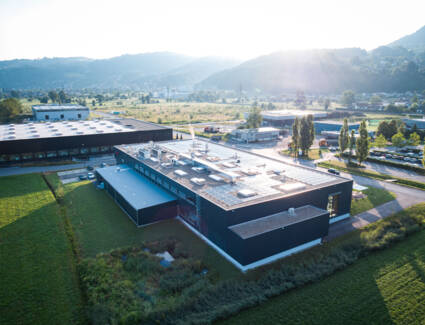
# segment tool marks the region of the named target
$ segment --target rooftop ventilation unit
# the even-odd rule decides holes
[[[175,174],[182,177],[183,176],[187,175],[187,173],[182,170],[178,169],[174,171]]]
[[[11,136],[7,137],[7,139],[16,139],[16,137],[14,136]]]
[[[296,183],[289,183],[280,185],[279,188],[282,191],[286,193],[294,192],[297,191],[302,190],[306,188],[306,185],[302,183],[298,182],[294,182]]]
[[[289,208],[288,211],[289,216],[294,217],[296,215],[295,210],[294,208]]]
[[[76,134],[77,134],[81,135],[85,133],[82,131],[77,131]]]
[[[62,136],[63,134],[59,132],[54,134],[57,136]]]
[[[224,162],[222,165],[227,168],[233,168],[238,167],[234,164],[229,162]]]
[[[203,178],[198,178],[194,177],[196,178],[191,178],[190,181],[195,184],[198,185],[204,185],[205,183],[205,179]]]
[[[241,189],[243,190],[239,190],[237,193],[238,196],[243,198],[247,198],[252,197],[258,194],[254,191],[250,189]]]
[[[223,181],[223,178],[217,175],[212,174],[208,176],[209,178],[213,179],[213,180],[218,182]]]
[[[206,170],[205,169],[204,167],[192,167],[192,171],[193,170],[198,173],[202,173]]]

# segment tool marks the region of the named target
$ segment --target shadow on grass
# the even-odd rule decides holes
[[[78,278],[70,245],[64,230],[63,220],[59,213],[59,207],[54,200],[40,208],[18,218],[0,229],[0,252],[1,260],[0,277],[1,281],[0,302],[1,324],[85,324],[81,295],[78,285]]]

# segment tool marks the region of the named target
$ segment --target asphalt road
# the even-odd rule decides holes
[[[78,161],[74,164],[59,165],[47,166],[20,167],[0,167],[0,177],[3,176],[20,175],[25,174],[47,172],[51,172],[75,169],[85,168],[89,166],[99,166],[103,162],[109,165],[115,165],[116,162],[113,156],[104,156],[100,157],[92,157],[87,161]]]

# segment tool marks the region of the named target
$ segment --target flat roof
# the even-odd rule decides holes
[[[245,133],[252,132],[258,133],[269,132],[279,132],[280,130],[276,128],[272,127],[259,127],[261,128],[245,129],[235,129],[234,131]]]
[[[126,165],[119,165],[117,166],[112,166],[96,169],[96,172],[113,187],[115,191],[119,193],[132,207],[138,210],[165,203],[175,201],[177,198],[138,173],[134,170]]]
[[[5,141],[29,139],[40,138],[50,138],[70,136],[75,136],[95,134],[106,134],[126,132],[133,132],[143,130],[151,130],[164,129],[165,127],[142,121],[130,119],[107,119],[103,120],[68,121],[48,122],[43,122],[19,124],[8,124],[0,125],[0,141]]]
[[[308,205],[293,209],[295,213],[292,217],[288,211],[284,211],[257,219],[228,227],[231,230],[236,234],[243,239],[247,239],[265,233],[281,228],[321,216],[330,212],[311,205]]]
[[[339,125],[343,125],[344,122],[343,121],[327,120],[322,120],[318,121],[314,121],[314,123],[321,124],[328,124]],[[348,125],[360,125],[360,122],[349,122]]]
[[[292,195],[301,192],[332,185],[351,181],[341,177],[299,165],[295,165],[231,147],[197,139],[195,141],[187,140],[163,141],[164,142],[124,145],[115,146],[120,150],[166,177],[226,210],[232,209],[260,202]],[[282,186],[301,182],[305,186]],[[203,178],[202,182],[192,182],[192,178]],[[182,170],[184,174],[180,172],[176,174],[175,170]],[[243,194],[249,191],[249,197]]]
[[[55,111],[74,110],[87,110],[88,112],[89,108],[88,107],[77,104],[42,104],[40,105],[33,105],[32,108],[33,110],[38,112],[49,111]]]
[[[316,111],[300,110],[273,110],[271,111],[265,111],[261,113],[263,117],[264,118],[268,119],[281,120],[287,120],[294,119],[297,117],[301,117],[309,115],[313,115],[313,117],[325,117],[327,116],[327,112]]]

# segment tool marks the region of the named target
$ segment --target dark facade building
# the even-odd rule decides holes
[[[165,216],[156,214],[155,218],[146,214],[137,219],[137,225],[143,225],[164,218],[180,217],[194,230],[242,270],[246,270],[317,244],[327,235],[329,224],[349,216],[352,190],[352,181],[305,167],[289,164],[262,156],[221,145],[202,141],[183,140],[145,144],[123,145],[116,147],[117,164],[126,164],[121,168],[131,168],[157,187],[175,197],[176,209]],[[112,179],[98,172],[98,177],[112,187],[116,187]]]
[[[155,141],[172,140],[172,129],[155,124],[132,119],[109,119],[107,120],[75,121],[68,121],[48,123],[36,123],[0,125],[0,163],[53,159],[64,159],[68,157],[106,153],[112,152],[114,145]]]
[[[321,134],[321,132],[328,131],[334,131],[339,132],[343,126],[343,122],[341,121],[315,121],[314,123],[315,131],[316,133]],[[360,127],[360,123],[348,123],[348,127],[350,131],[353,130],[357,131]]]

